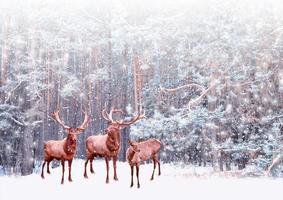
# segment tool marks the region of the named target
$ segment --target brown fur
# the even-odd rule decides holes
[[[106,183],[109,183],[109,159],[113,157],[114,178],[114,180],[118,180],[116,169],[116,163],[118,155],[120,151],[120,134],[121,128],[116,125],[110,124],[106,131],[106,134],[102,135],[92,136],[88,137],[86,141],[86,149],[87,159],[85,163],[84,177],[88,179],[87,172],[86,168],[89,160],[90,162],[90,172],[94,174],[92,163],[96,156],[104,157],[106,162],[107,172]]]
[[[61,184],[64,184],[65,161],[68,161],[69,173],[68,180],[72,182],[71,173],[71,169],[72,161],[76,153],[77,149],[77,135],[81,133],[86,127],[88,123],[89,120],[87,114],[85,114],[85,118],[83,124],[78,128],[71,128],[67,126],[66,127],[60,119],[59,118],[59,114],[58,116],[59,111],[56,112],[52,115],[55,116],[56,121],[63,126],[67,134],[67,137],[62,140],[51,140],[44,143],[44,161],[42,167],[41,177],[44,179],[44,169],[46,162],[47,164],[47,173],[51,174],[50,173],[50,169],[49,166],[50,162],[54,159],[60,160],[62,165],[62,173]]]
[[[158,168],[159,172],[158,175],[161,175],[160,165],[160,161],[158,159],[158,154],[160,150],[161,146],[161,144],[159,140],[155,139],[150,139],[142,142],[139,142],[129,141],[129,147],[126,154],[127,160],[131,168],[131,183],[130,187],[134,186],[133,185],[133,181],[134,167],[136,167],[137,184],[138,188],[140,187],[139,178],[139,167],[141,162],[147,160],[152,159],[154,166],[153,172],[151,178],[152,181],[154,178],[154,174],[156,166],[156,162],[158,164]]]
[[[104,135],[100,135],[92,136],[88,137],[86,141],[86,159],[84,169],[84,177],[88,179],[87,170],[87,165],[90,160],[90,172],[94,174],[92,163],[96,156],[105,157],[107,175],[106,176],[106,183],[109,183],[109,159],[113,157],[114,180],[118,180],[116,168],[116,163],[118,155],[120,151],[120,147],[121,129],[122,129],[134,123],[138,120],[144,117],[144,115],[139,115],[135,117],[129,122],[119,121],[114,121],[112,118],[112,112],[118,112],[112,109],[109,114],[105,112],[105,108],[102,112],[102,116],[110,123]],[[120,109],[119,112],[123,112]]]

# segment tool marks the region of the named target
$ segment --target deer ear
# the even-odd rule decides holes
[[[128,140],[128,143],[131,147],[133,145],[131,140]]]
[[[79,134],[83,131],[85,130],[81,128],[76,128],[76,134]]]
[[[120,130],[126,128],[128,126],[124,125],[118,125],[118,127]]]

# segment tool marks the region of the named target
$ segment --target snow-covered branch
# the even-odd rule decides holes
[[[10,99],[12,94],[15,90],[21,86],[24,81],[22,79],[13,89],[6,93],[9,95],[7,96],[4,103],[6,104]]]
[[[15,119],[15,118],[11,116],[11,119],[16,123],[21,126],[27,126],[25,124]]]
[[[185,89],[194,87],[200,90],[201,90],[201,94],[197,97],[193,99],[190,100],[188,104],[188,108],[190,112],[192,111],[191,107],[197,105],[201,100],[204,96],[206,96],[211,89],[215,88],[215,87],[218,83],[218,81],[215,81],[211,86],[206,89],[201,85],[194,83],[192,83],[178,87],[169,89],[170,88],[161,88],[161,92],[175,92],[182,89]]]

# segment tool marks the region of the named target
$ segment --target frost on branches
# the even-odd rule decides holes
[[[121,140],[121,153],[118,158],[124,162],[128,139],[143,140],[153,137],[162,140],[161,161],[168,162],[208,166],[215,171],[243,171],[246,175],[257,176],[263,175],[266,171],[275,176],[282,176],[283,136],[283,12],[283,4],[276,0],[247,1],[243,0],[216,0],[206,1],[160,0],[153,1],[147,0],[128,3],[124,1],[104,1],[76,0],[67,3],[63,0],[51,1],[24,1],[12,0],[0,2],[0,46],[1,50],[0,91],[0,169],[1,173],[29,174],[38,169],[42,160],[44,141],[61,139],[66,136],[50,116],[57,108],[61,109],[62,116],[68,124],[76,127],[82,118],[81,109],[86,107],[91,118],[89,127],[78,140],[77,158],[85,158],[85,139],[89,136],[104,132],[107,125],[100,112],[105,106],[108,110],[112,107],[125,111],[125,119],[141,110],[145,111],[147,118],[124,131]]]

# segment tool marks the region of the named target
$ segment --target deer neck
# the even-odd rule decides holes
[[[130,150],[127,158],[129,162],[132,162],[133,157],[134,157],[135,152],[131,150]]]
[[[106,143],[107,148],[112,152],[119,152],[120,146],[120,132],[116,133],[118,134],[118,137],[115,138],[110,136],[110,135],[107,136]]]
[[[64,148],[64,152],[68,155],[74,155],[76,153],[76,149],[77,145],[76,142],[74,142],[70,135],[68,135],[65,141],[63,148]]]
[[[127,158],[130,163],[132,164],[136,164],[140,162],[141,161],[139,155],[139,153],[132,150],[130,150],[130,151]]]

